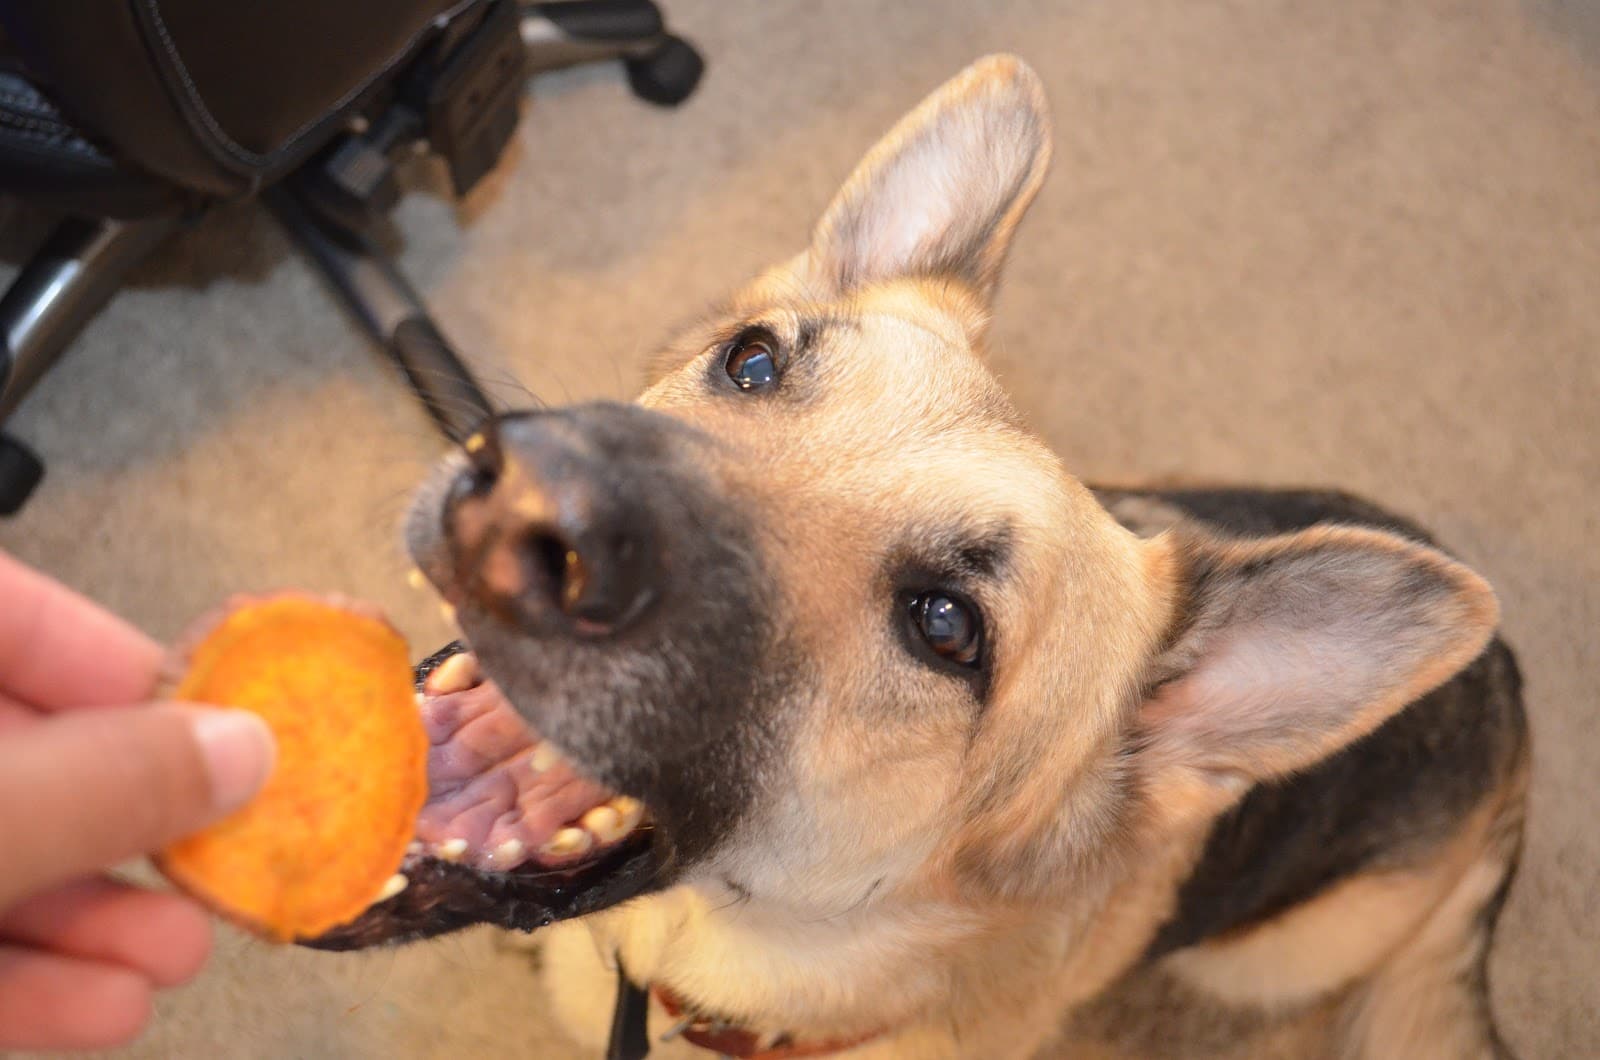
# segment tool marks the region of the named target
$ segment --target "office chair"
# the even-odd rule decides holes
[[[85,0],[0,0],[0,189],[61,217],[0,299],[0,517],[19,511],[45,474],[42,460],[3,428],[19,403],[136,266],[178,228],[203,221],[208,209],[222,202],[257,198],[269,209],[378,346],[391,356],[441,431],[461,441],[492,407],[407,280],[374,241],[375,227],[401,197],[395,166],[408,153],[431,150],[445,161],[455,194],[465,194],[493,167],[515,129],[524,82],[532,74],[588,62],[621,59],[634,94],[655,104],[674,106],[693,93],[704,66],[693,46],[669,33],[651,0],[572,0],[556,4],[502,0],[274,0],[137,0],[114,5]]]

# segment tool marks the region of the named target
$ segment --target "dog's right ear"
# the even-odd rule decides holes
[[[812,278],[842,293],[873,283],[905,277],[953,278],[968,286],[987,306],[1015,227],[1044,179],[1050,152],[1049,118],[1043,90],[1036,73],[1013,56],[992,56],[978,61],[929,96],[868,153],[818,223],[807,259]]]

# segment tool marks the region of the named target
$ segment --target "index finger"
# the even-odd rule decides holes
[[[164,652],[156,642],[101,607],[0,551],[0,681],[0,692],[42,710],[130,703],[149,698],[156,684]]]

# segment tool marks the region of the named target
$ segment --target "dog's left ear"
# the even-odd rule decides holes
[[[1481,653],[1496,626],[1499,611],[1493,592],[1478,575],[1435,550],[1390,534],[1352,528],[1324,528],[1248,544],[1199,539],[1166,541],[1180,599],[1169,644],[1154,662],[1150,693],[1140,709],[1140,760],[1149,779],[1180,777],[1234,788],[1305,768],[1374,730],[1401,708],[1443,682]]]
[[[1205,825],[1254,784],[1304,769],[1369,733],[1411,702],[1453,676],[1481,653],[1497,625],[1498,608],[1493,592],[1478,575],[1438,551],[1395,535],[1360,528],[1317,528],[1262,541],[1236,542],[1172,532],[1144,542],[1147,577],[1166,599],[1170,618],[1164,642],[1145,663],[1144,697],[1133,708],[1131,737],[1120,754],[1096,745],[1082,762],[1067,757],[1068,770],[1053,769],[1051,754],[1031,754],[1012,734],[1009,755],[1024,764],[1027,781],[976,818],[982,826],[955,848],[956,878],[1006,899],[1046,899],[1095,876],[1080,871],[1080,860],[1118,850],[1115,834],[1167,837],[1175,825]],[[1122,818],[1113,812],[1131,791],[1140,792],[1138,817]]]
[[[952,278],[968,286],[985,305],[991,297],[1012,233],[1045,177],[1050,151],[1049,117],[1038,75],[1012,55],[981,59],[928,97],[869,152],[834,200],[815,230],[808,260],[814,277],[842,292],[900,277]]]

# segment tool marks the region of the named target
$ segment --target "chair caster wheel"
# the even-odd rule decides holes
[[[649,53],[624,61],[632,90],[639,98],[663,106],[674,106],[683,102],[694,92],[704,71],[705,62],[691,44],[679,37],[669,37]]]
[[[0,516],[14,515],[21,509],[44,476],[44,465],[33,452],[21,443],[8,435],[0,434]]]

